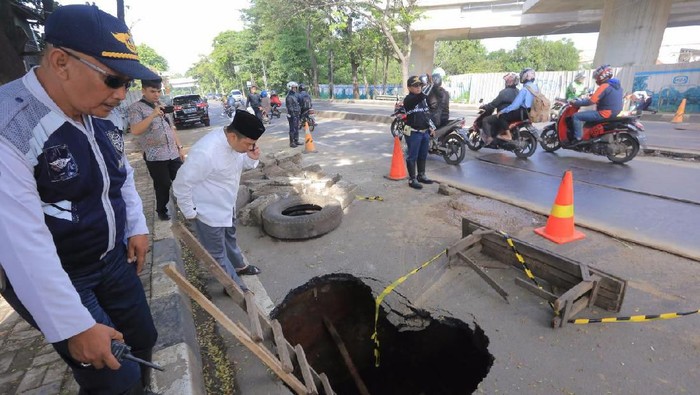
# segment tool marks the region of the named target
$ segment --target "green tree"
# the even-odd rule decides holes
[[[442,67],[448,75],[481,72],[487,70],[491,70],[487,66],[487,50],[479,40],[459,40],[457,41],[440,41],[436,42],[435,60],[434,63],[436,67]]]
[[[526,67],[531,67],[538,71],[577,70],[579,63],[579,54],[573,43],[570,39],[564,39],[557,41],[549,41],[536,37],[527,37],[521,39],[514,50],[510,52],[510,58],[505,65],[508,70],[520,70]]]
[[[161,71],[167,71],[169,68],[167,60],[162,56],[157,53],[154,49],[149,46],[145,44],[138,44],[137,47],[137,51],[139,55],[140,62],[149,67],[156,70]]]

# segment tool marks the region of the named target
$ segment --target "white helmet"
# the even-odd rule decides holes
[[[288,90],[292,90],[294,88],[298,87],[298,84],[295,82],[293,81],[289,81],[287,85]]]
[[[446,75],[446,73],[444,69],[440,67],[438,67],[434,69],[432,73],[433,75],[438,74],[439,74],[442,79],[444,79]]]

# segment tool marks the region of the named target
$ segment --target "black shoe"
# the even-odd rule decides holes
[[[564,145],[567,147],[574,147],[579,145],[583,142],[582,141],[577,139],[578,138],[572,138]]]
[[[431,180],[424,175],[423,174],[419,174],[417,177],[417,181],[423,184],[433,184],[434,182],[435,181]]]
[[[297,147],[297,144],[293,143],[290,143],[290,147],[293,148]]]
[[[162,212],[158,212],[157,214],[159,219],[163,221],[167,221],[171,220],[171,216],[167,213]]]
[[[412,188],[417,189],[421,189],[424,187],[415,179],[410,179],[408,185]]]
[[[304,143],[297,140],[296,142],[295,140],[295,144],[299,146],[304,145]]]

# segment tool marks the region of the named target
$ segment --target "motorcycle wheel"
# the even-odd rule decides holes
[[[540,144],[543,149],[547,152],[553,152],[561,148],[561,144],[559,140],[557,130],[556,132],[555,128],[553,124],[545,127],[540,136]]]
[[[484,143],[481,139],[479,132],[472,127],[468,130],[467,135],[466,145],[469,149],[473,151],[477,151],[483,147]]]
[[[639,144],[636,138],[627,133],[619,133],[615,138],[613,142],[608,146],[608,150],[614,150],[606,156],[607,158],[614,163],[622,164],[631,160],[639,153]]]
[[[311,119],[310,118],[308,123],[309,127],[309,131],[312,132],[314,131],[316,124],[315,120]]]
[[[403,137],[403,129],[404,125],[403,121],[402,121],[397,118],[395,118],[392,122],[390,130],[393,137],[398,137],[400,141]]]
[[[444,144],[446,151],[443,155],[444,160],[449,164],[454,165],[459,165],[464,158],[466,153],[465,148],[465,142],[458,134],[453,134],[448,136]]]
[[[520,131],[520,137],[516,142],[521,146],[513,151],[517,157],[522,159],[527,158],[533,155],[536,150],[537,144],[537,140],[533,134],[528,131]]]

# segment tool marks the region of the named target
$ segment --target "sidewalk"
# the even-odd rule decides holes
[[[154,361],[165,368],[165,372],[155,372],[153,382],[156,392],[164,394],[204,394],[204,387],[201,375],[201,364],[189,299],[180,295],[175,284],[163,275],[162,266],[174,262],[183,270],[178,246],[170,230],[170,223],[155,220],[154,195],[151,180],[140,154],[131,149],[130,137],[125,140],[129,162],[134,167],[136,186],[143,202],[143,207],[150,232],[149,238],[151,249],[147,255],[146,263],[140,277],[144,286],[160,338],[154,349]],[[39,331],[32,328],[14,312],[4,299],[0,296],[0,394],[77,394],[78,388],[69,369]]]

